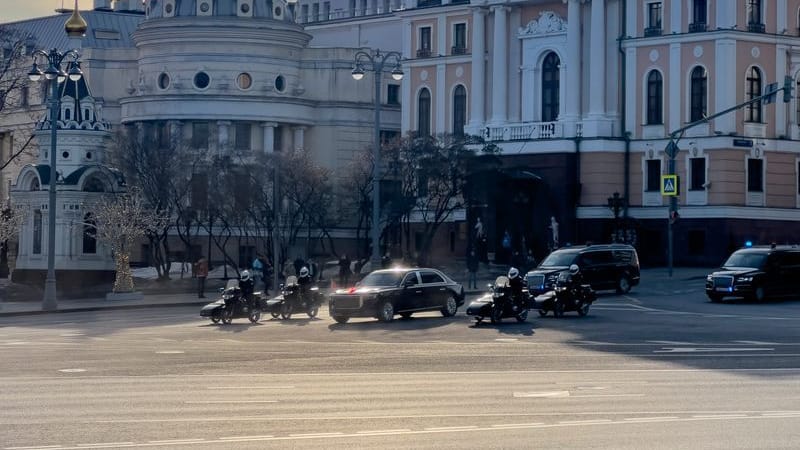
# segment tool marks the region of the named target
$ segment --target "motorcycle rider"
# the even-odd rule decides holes
[[[577,264],[571,264],[569,268],[569,273],[568,286],[571,294],[577,294],[576,289],[580,287],[583,281],[583,277]]]
[[[297,280],[297,283],[299,287],[299,292],[301,299],[307,302],[311,299],[306,298],[308,297],[312,282],[311,275],[308,267],[304,266],[299,270],[299,276]]]
[[[515,309],[520,309],[524,307],[523,294],[523,281],[518,269],[514,267],[511,267],[508,273],[510,292],[511,297],[512,305],[518,307]]]
[[[247,302],[248,307],[252,308],[253,306],[254,280],[249,270],[244,270],[241,274],[239,282],[239,287],[241,291],[242,296]]]

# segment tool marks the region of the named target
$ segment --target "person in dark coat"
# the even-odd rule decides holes
[[[479,267],[479,258],[474,248],[470,250],[467,256],[467,267],[469,275],[468,280],[468,288],[473,289],[477,289],[477,284],[476,280],[477,276],[477,272]]]
[[[339,277],[338,282],[341,287],[346,287],[349,283],[349,279],[351,272],[350,266],[351,262],[345,253],[340,258],[338,263],[339,269]]]

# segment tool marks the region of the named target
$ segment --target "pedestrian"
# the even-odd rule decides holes
[[[201,257],[195,264],[195,273],[198,279],[198,298],[205,298],[204,292],[206,279],[208,275],[209,265],[208,267],[208,262],[205,257]]]
[[[511,236],[508,230],[505,230],[501,243],[502,249],[502,262],[510,262],[511,258],[511,249],[512,243]]]
[[[381,266],[384,270],[385,269],[390,267],[392,263],[392,259],[389,251],[388,251],[382,256],[381,261]]]
[[[477,289],[477,280],[476,282],[478,268],[479,264],[479,259],[475,249],[470,249],[469,253],[467,257],[467,268],[469,273],[468,282],[468,289]]]
[[[252,273],[253,285],[254,283],[254,290],[258,278],[261,278],[263,282],[263,263],[261,259],[261,255],[260,252],[253,261],[251,265]]]
[[[339,269],[339,275],[338,282],[341,287],[347,287],[349,283],[349,279],[351,271],[350,266],[351,262],[345,253],[340,258],[338,263]]]

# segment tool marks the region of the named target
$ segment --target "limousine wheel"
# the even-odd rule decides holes
[[[342,316],[334,315],[333,318],[337,323],[343,324],[348,322],[349,318],[350,317],[344,316]]]
[[[378,312],[379,318],[382,322],[391,322],[394,317],[394,309],[393,304],[389,301],[384,301],[381,306]]]
[[[622,275],[618,281],[616,290],[618,294],[627,294],[631,289],[631,283],[629,277],[626,275]]]
[[[765,288],[763,286],[759,285],[755,287],[753,295],[753,299],[758,302],[762,302],[765,300],[766,296]]]
[[[441,312],[444,317],[451,317],[455,315],[457,311],[458,306],[456,300],[454,296],[450,295],[447,300],[441,311]]]

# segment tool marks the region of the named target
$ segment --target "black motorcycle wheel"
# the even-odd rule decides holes
[[[256,323],[260,320],[261,316],[261,311],[257,310],[252,310],[249,315],[248,318],[249,319],[251,323]]]
[[[231,308],[225,308],[222,313],[221,320],[223,324],[231,324],[233,319],[233,309]]]
[[[528,316],[528,311],[527,309],[523,309],[516,317],[516,320],[521,323],[526,321]]]
[[[341,316],[336,315],[332,316],[335,321],[340,324],[344,324],[348,322],[349,318],[350,317],[345,316]]]
[[[317,315],[319,310],[319,306],[309,306],[306,312],[310,319],[311,318],[315,318]]]
[[[545,317],[547,315],[548,311],[544,309],[539,309],[538,312],[541,317]]]
[[[582,303],[579,307],[577,311],[579,316],[583,317],[587,315],[589,311],[590,307],[590,303]]]
[[[493,306],[491,313],[490,319],[492,324],[500,323],[502,320],[502,308]]]
[[[481,324],[484,318],[481,316],[477,316],[475,319],[475,324],[476,326]]]
[[[281,309],[280,314],[282,318],[282,319],[286,320],[290,319],[293,312],[292,304],[288,301],[283,301],[285,302],[281,305]]]
[[[554,306],[553,313],[556,318],[559,318],[563,317],[565,311],[565,307],[563,303],[563,302],[558,301],[560,302],[556,302]]]
[[[280,314],[279,312],[271,311],[271,313],[270,313],[272,317],[273,318],[277,318],[281,315]]]

